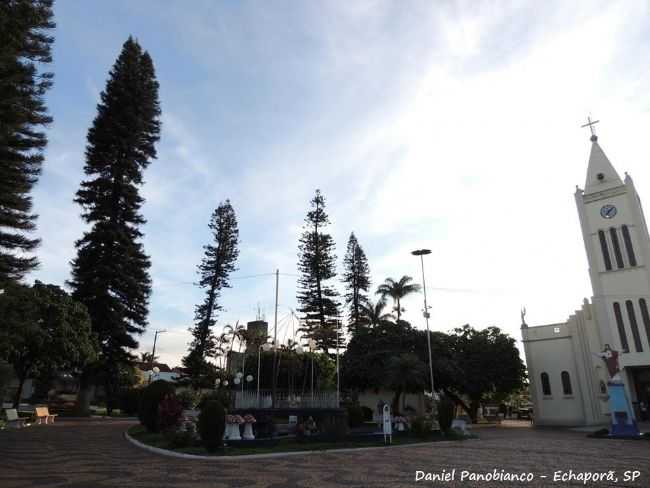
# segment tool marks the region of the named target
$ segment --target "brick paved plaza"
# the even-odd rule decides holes
[[[188,460],[150,454],[128,443],[122,433],[133,423],[129,421],[62,420],[53,425],[31,427],[23,430],[0,433],[0,487],[5,488],[42,487],[92,488],[109,487],[132,488],[157,487],[274,487],[304,487],[509,486],[583,486],[581,482],[553,484],[551,480],[555,470],[593,471],[616,470],[619,478],[618,486],[650,487],[650,441],[620,441],[588,439],[581,433],[553,430],[538,430],[513,423],[508,426],[475,429],[481,440],[433,444],[422,447],[407,447],[339,453],[323,453],[271,459],[241,460],[234,459]],[[488,472],[495,468],[515,472],[527,471],[536,474],[535,481],[527,484],[502,482],[494,483],[458,482],[461,470]],[[415,483],[416,470],[434,473],[457,468],[456,482],[438,483],[423,481]],[[641,470],[641,477],[634,483],[622,481],[624,470]],[[597,486],[614,486],[606,481]],[[548,475],[546,480],[539,479],[539,475]]]

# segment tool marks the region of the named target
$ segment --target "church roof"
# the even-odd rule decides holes
[[[623,185],[623,182],[598,143],[596,135],[591,137],[592,145],[589,160],[586,183],[585,184],[585,194],[589,193],[593,193]]]

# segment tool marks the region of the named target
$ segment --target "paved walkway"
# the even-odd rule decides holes
[[[552,483],[554,470],[601,472],[615,469],[619,483],[603,482],[597,486],[650,487],[650,441],[621,441],[588,439],[581,433],[564,431],[531,429],[523,423],[508,423],[504,426],[476,429],[482,439],[464,442],[436,443],[425,446],[342,453],[323,453],[277,459],[249,460],[186,460],[155,455],[134,447],[123,438],[123,432],[133,423],[129,421],[96,420],[60,421],[53,425],[34,426],[23,430],[0,432],[0,488],[44,487],[89,488],[117,487],[122,488],[169,487],[210,488],[233,487],[283,488],[300,487],[349,487],[476,486],[486,487],[525,486],[584,486],[582,482]],[[529,483],[491,482],[460,482],[461,470],[483,473],[490,472],[495,468],[513,473],[532,472],[536,478]],[[416,470],[438,474],[444,469],[448,472],[455,468],[455,482],[438,483],[423,481],[415,483]],[[625,470],[641,470],[641,477],[634,483],[623,480]]]

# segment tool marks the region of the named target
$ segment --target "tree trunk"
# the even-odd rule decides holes
[[[90,402],[94,395],[95,388],[89,373],[83,372],[79,380],[79,391],[77,397],[77,415],[84,416],[90,416]]]
[[[395,416],[399,414],[399,400],[402,392],[402,388],[400,387],[395,390],[395,392],[392,403],[392,415]]]
[[[25,382],[27,377],[27,373],[25,372],[26,373],[21,373],[18,377],[19,382],[17,390],[14,399],[13,407],[17,409],[19,405],[21,398],[24,385]]]
[[[448,391],[450,390],[443,389],[445,395],[452,399],[456,404],[461,406],[466,413],[472,418],[471,411],[471,407],[466,404],[461,398],[452,392]]]
[[[469,413],[473,423],[477,423],[477,412],[480,405],[480,400],[478,399],[471,399],[470,404],[470,411]]]

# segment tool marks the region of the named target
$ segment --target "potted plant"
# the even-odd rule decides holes
[[[252,414],[248,414],[243,417],[244,423],[244,428],[243,439],[247,440],[251,440],[256,439],[252,429],[252,424],[256,422],[255,418]]]

